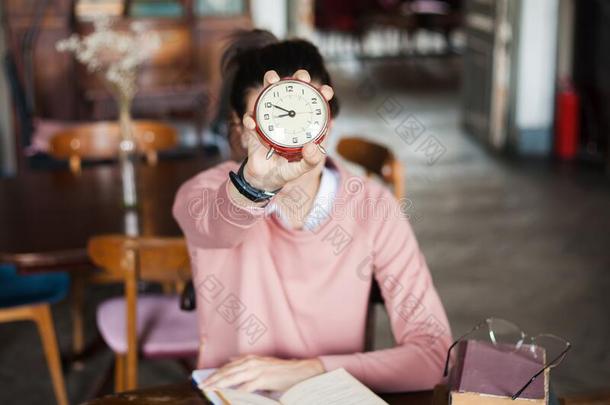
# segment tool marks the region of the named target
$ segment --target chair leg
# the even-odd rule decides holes
[[[68,401],[63,374],[57,341],[51,313],[49,305],[40,305],[34,311],[34,319],[38,327],[42,342],[45,355],[49,369],[57,402],[60,405],[68,405]]]
[[[84,276],[77,274],[73,276],[71,303],[72,329],[72,338],[73,354],[77,356],[83,353],[84,347],[84,336],[83,303],[85,283]]]
[[[69,164],[71,172],[74,174],[80,174],[81,172],[81,161],[80,157],[73,155],[75,156],[70,156],[69,160]]]
[[[126,374],[125,383],[125,390],[133,390],[137,388],[138,382],[138,359],[137,352],[132,352],[128,351],[126,358],[126,365],[125,370]]]
[[[117,353],[115,356],[115,392],[121,392],[125,390],[125,377],[126,359],[126,355]]]
[[[146,154],[146,156],[147,164],[151,166],[156,166],[158,161],[158,156],[156,151],[148,151]]]

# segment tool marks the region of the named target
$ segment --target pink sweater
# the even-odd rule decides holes
[[[342,366],[361,381],[378,392],[406,391],[430,389],[441,380],[446,352],[451,342],[451,335],[446,315],[415,237],[396,200],[386,189],[372,180],[351,175],[339,166],[340,181],[332,211],[316,230],[290,230],[283,227],[275,215],[266,215],[263,208],[245,210],[235,205],[228,195],[228,172],[239,168],[236,162],[225,162],[190,179],[179,190],[172,211],[186,237],[191,255],[201,339],[199,367],[218,367],[228,361],[229,357],[248,353],[287,358],[319,358],[328,372]],[[396,344],[393,348],[363,353],[367,307],[372,278],[376,278],[381,288]],[[302,197],[291,195],[294,201]]]

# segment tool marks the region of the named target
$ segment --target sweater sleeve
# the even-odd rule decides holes
[[[374,237],[372,254],[373,274],[380,287],[396,344],[392,348],[362,353],[321,356],[321,360],[327,370],[343,367],[365,384],[374,390],[380,392],[414,391],[431,389],[441,381],[446,353],[452,341],[450,329],[444,309],[432,281],[427,265],[408,222],[403,216],[397,214],[390,218],[381,219]],[[389,192],[384,199],[392,206],[399,207]]]
[[[173,207],[173,215],[191,245],[202,248],[229,248],[239,245],[247,236],[249,231],[265,213],[264,208],[247,208],[239,206],[233,202],[229,195],[229,188],[228,172],[221,167],[217,167],[210,170],[202,172],[182,185],[176,195]]]

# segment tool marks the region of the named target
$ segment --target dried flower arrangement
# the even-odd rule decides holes
[[[112,30],[113,20],[108,18],[101,18],[94,21],[94,32],[81,38],[76,34],[57,42],[56,46],[57,50],[73,52],[78,61],[87,67],[90,72],[100,73],[115,95],[120,98],[133,99],[137,89],[136,80],[138,67],[153,55],[155,51],[159,49],[161,42],[160,37],[157,32],[146,31],[143,25],[137,22],[131,23],[129,31]]]
[[[94,20],[94,31],[82,37],[74,34],[68,38],[57,42],[56,49],[62,52],[72,52],[78,61],[87,67],[89,72],[100,74],[118,103],[121,140],[119,153],[123,186],[123,197],[125,206],[132,207],[137,204],[137,191],[135,175],[135,151],[136,147],[131,124],[131,106],[137,90],[137,78],[138,68],[159,49],[161,42],[159,34],[152,31],[147,31],[141,23],[136,22],[131,24],[128,31],[113,30],[113,21],[105,17]]]

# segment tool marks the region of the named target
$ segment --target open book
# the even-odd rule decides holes
[[[215,405],[301,405],[320,404],[333,405],[337,404],[346,405],[379,405],[387,403],[380,398],[345,370],[341,368],[311,378],[298,383],[283,393],[276,399],[269,396],[257,393],[250,393],[234,389],[200,388],[208,400]],[[195,370],[191,376],[194,385],[198,387],[215,369]]]

